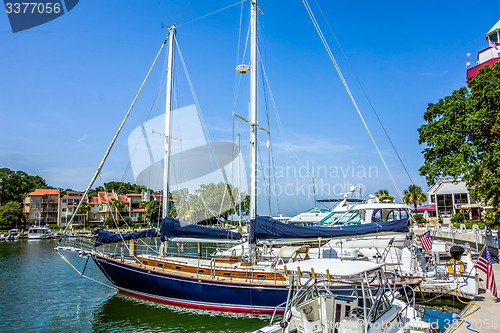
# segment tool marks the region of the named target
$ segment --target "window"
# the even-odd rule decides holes
[[[382,294],[378,302],[375,313],[374,314],[374,320],[376,320],[379,318],[386,312],[391,308],[391,304],[387,298],[388,297],[384,294]]]
[[[468,198],[467,193],[456,193],[458,194],[454,194],[455,204],[457,205],[467,204],[468,202]]]
[[[66,208],[62,208],[62,212],[66,212]]]
[[[382,214],[382,210],[380,209],[375,209],[372,214],[371,222],[382,222],[383,220]]]
[[[62,203],[67,203],[67,201],[68,200],[64,199],[63,198]]]
[[[453,213],[452,195],[450,194],[444,194],[440,195],[436,195],[437,202],[438,206],[438,210],[439,214],[443,217],[451,217],[452,211]]]

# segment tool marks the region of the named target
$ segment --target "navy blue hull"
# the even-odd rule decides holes
[[[180,277],[131,266],[96,256],[92,256],[97,265],[106,277],[121,291],[156,300],[179,305],[227,311],[254,312],[273,312],[277,306],[287,301],[288,286],[267,286],[247,284],[227,283],[216,281],[207,281]]]

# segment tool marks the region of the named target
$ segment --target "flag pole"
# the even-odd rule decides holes
[[[465,278],[467,279],[469,278],[472,272],[472,269],[475,267],[483,252],[484,251],[487,244],[486,242],[483,246],[483,247],[476,260],[472,266],[472,267],[467,277]]]

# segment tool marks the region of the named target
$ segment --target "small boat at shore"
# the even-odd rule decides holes
[[[18,240],[22,237],[21,236],[18,229],[11,229],[7,235],[5,236],[5,240],[12,240],[10,241]]]
[[[30,227],[27,234],[27,238],[30,239],[45,239],[54,238],[54,236],[51,231],[47,225],[35,225]]]

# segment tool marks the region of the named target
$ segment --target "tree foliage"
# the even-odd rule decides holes
[[[139,204],[140,209],[141,208],[145,208],[146,211],[145,214],[146,221],[150,223],[154,223],[159,222],[161,214],[161,209],[162,205],[161,205],[160,201],[154,200],[152,201],[144,201]],[[174,217],[176,216],[172,216],[170,217]]]
[[[85,227],[85,224],[88,220],[89,213],[91,210],[92,206],[85,200],[83,201],[82,201],[78,210],[76,213],[82,215],[84,224]]]
[[[13,227],[21,223],[23,218],[22,205],[19,201],[9,201],[0,207],[0,224],[6,226]]]
[[[22,171],[13,171],[7,168],[0,168],[0,205],[7,202],[12,201],[22,202],[25,194],[33,191],[38,188],[52,188],[47,185],[44,179],[39,176],[32,176]]]
[[[470,91],[463,87],[435,103],[429,103],[427,110],[424,114],[424,119],[427,123],[419,127],[419,143],[428,146],[423,150],[424,158],[424,164],[419,170],[421,174],[426,176],[429,185],[433,184],[439,177],[462,177],[467,184],[470,194],[474,200],[491,204],[497,208],[500,203],[500,62],[496,62],[493,67],[485,66],[480,70],[480,74],[472,78],[469,82]]]
[[[95,188],[95,192],[101,191],[105,191],[111,192],[115,191],[118,195],[125,194],[140,194],[142,190],[146,190],[146,187],[140,185],[122,182],[118,182],[112,181],[110,182],[104,183],[104,186],[99,186]]]
[[[417,205],[421,204],[427,201],[427,195],[423,193],[422,189],[421,187],[414,184],[413,184],[408,187],[408,189],[404,191],[404,195],[402,199],[403,203],[408,204],[413,204],[415,209],[417,208]]]
[[[389,191],[385,189],[379,189],[381,190],[377,191],[374,195],[378,198],[380,202],[391,202],[391,204],[394,200],[394,196],[389,194]]]
[[[249,197],[242,192],[240,195],[238,188],[221,182],[216,184],[215,183],[203,184],[191,194],[186,188],[172,192],[172,197],[175,203],[175,213],[179,219],[195,223],[206,223],[210,224],[219,221],[227,221],[231,214],[238,214],[241,205],[242,214],[248,215],[249,209]],[[241,203],[237,202],[239,197],[241,197]]]

